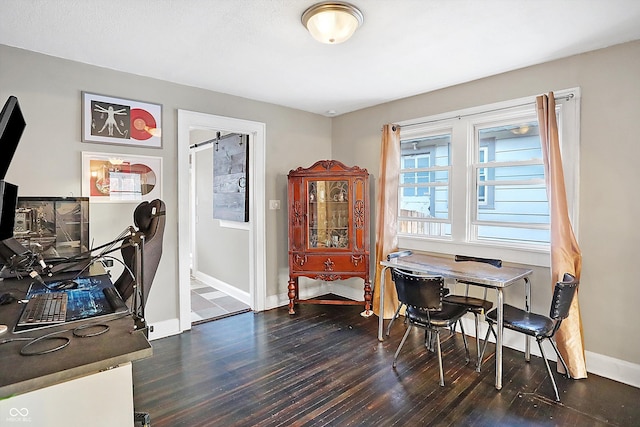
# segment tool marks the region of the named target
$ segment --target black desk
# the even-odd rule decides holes
[[[24,356],[20,354],[20,349],[27,343],[21,340],[0,345],[0,420],[5,420],[11,417],[22,417],[26,411],[34,425],[40,425],[37,416],[38,408],[17,408],[11,401],[17,402],[22,395],[110,370],[120,366],[129,365],[128,372],[132,361],[152,356],[152,348],[142,331],[133,331],[134,322],[131,316],[104,318],[92,318],[26,332],[12,333],[24,305],[14,302],[8,305],[0,305],[0,323],[8,326],[9,330],[0,336],[0,341],[16,338],[37,337],[56,331],[65,331],[59,334],[70,339],[69,345],[62,349],[45,355]],[[22,280],[6,279],[0,282],[0,293],[10,292],[19,299],[24,297],[32,281],[30,278]],[[109,331],[98,336],[82,338],[73,335],[72,329],[87,323],[103,323],[109,325]],[[109,425],[90,419],[86,419],[87,425]],[[49,421],[52,414],[45,414],[48,420],[46,425],[58,425]],[[71,403],[79,396],[67,396]],[[6,400],[1,400],[11,396],[16,396]]]

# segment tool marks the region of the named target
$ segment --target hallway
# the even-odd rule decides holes
[[[192,324],[198,324],[246,312],[252,310],[249,306],[238,300],[192,277],[191,280],[191,320]]]

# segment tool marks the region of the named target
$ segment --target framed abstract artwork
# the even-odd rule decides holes
[[[82,152],[82,195],[89,198],[91,202],[106,203],[111,202],[132,203],[157,199],[162,199],[162,157],[130,155],[111,153]]]
[[[162,105],[84,92],[82,92],[82,142],[88,142],[154,148],[162,148]]]

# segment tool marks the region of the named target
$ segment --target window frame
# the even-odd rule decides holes
[[[398,234],[399,247],[413,250],[449,254],[465,254],[484,257],[499,258],[505,261],[543,266],[550,266],[550,248],[511,245],[495,242],[474,239],[471,218],[475,217],[472,209],[476,209],[474,167],[476,161],[474,132],[478,123],[497,122],[502,119],[509,120],[528,115],[535,110],[535,95],[512,100],[459,110],[401,122],[401,140],[415,139],[451,130],[449,184],[449,219],[451,226],[451,238]],[[579,176],[580,118],[580,88],[573,88],[553,92],[556,99],[556,108],[559,115],[558,126],[565,179],[569,215],[577,239],[578,237]]]

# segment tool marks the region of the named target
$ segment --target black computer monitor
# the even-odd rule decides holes
[[[4,180],[13,157],[23,132],[26,124],[17,99],[15,96],[10,96],[6,102],[0,114],[0,180]]]
[[[18,187],[5,181],[4,180],[14,154],[18,145],[26,124],[17,99],[15,96],[10,96],[3,107],[0,113],[0,241],[12,237],[15,217],[15,211],[17,200]]]
[[[68,258],[77,256],[89,250],[89,197],[22,196],[18,198],[17,208],[15,212],[15,223],[13,231],[14,238],[34,253],[39,254],[46,260],[53,260],[59,258]]]

